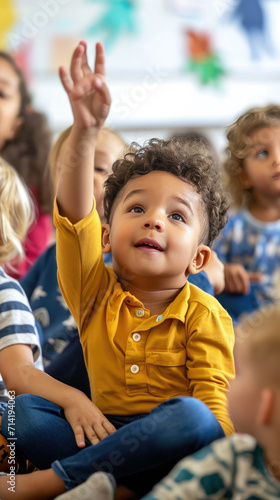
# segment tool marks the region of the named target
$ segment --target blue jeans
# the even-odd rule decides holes
[[[70,489],[85,481],[92,473],[99,470],[112,473],[118,482],[140,495],[150,491],[154,484],[164,477],[179,460],[217,439],[224,437],[224,431],[215,417],[208,407],[198,399],[187,397],[170,399],[152,410],[150,414],[126,416],[106,416],[118,430],[93,446],[87,440],[87,446],[83,450],[77,447],[72,429],[64,417],[63,410],[56,405],[40,397],[29,395],[21,395],[16,398],[15,409],[17,448],[36,465],[41,469],[52,467],[55,473],[65,482],[66,488]],[[2,420],[2,431],[6,436],[8,419],[5,411]]]

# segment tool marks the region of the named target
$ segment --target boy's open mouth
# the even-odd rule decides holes
[[[144,238],[146,239],[139,240],[135,245],[136,248],[140,248],[140,247],[144,249],[145,248],[148,250],[154,251],[158,251],[162,252],[163,250],[163,249],[159,243],[154,240],[148,239]]]

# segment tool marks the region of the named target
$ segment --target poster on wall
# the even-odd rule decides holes
[[[252,70],[262,69],[269,70],[278,75],[280,54],[279,25],[280,5],[278,0],[214,0],[210,2],[206,0],[194,1],[196,0],[166,0],[170,10],[181,19],[181,24],[185,23],[186,45],[186,56],[191,60],[202,60],[206,53],[215,55],[222,74],[225,68],[231,73],[250,75]]]
[[[116,123],[130,119],[136,128],[148,121],[178,123],[186,117],[192,122],[204,119],[205,124],[213,116],[221,122],[241,106],[245,107],[251,100],[251,86],[260,83],[258,95],[264,98],[266,92],[271,96],[280,94],[280,89],[267,85],[280,79],[280,40],[279,34],[280,0],[85,0],[1,0],[0,7],[1,48],[12,53],[24,71],[36,94],[37,102],[55,117],[54,121],[68,124],[69,114],[66,99],[60,87],[57,71],[61,65],[68,69],[72,51],[80,39],[87,40],[89,63],[93,64],[96,41],[101,41],[105,44],[107,73],[114,99],[111,116],[116,117]],[[51,97],[60,92],[60,105],[66,106],[58,112]]]
[[[277,0],[201,0],[152,0],[65,0],[40,0],[35,3],[31,0],[0,0],[0,47],[16,53],[29,54],[31,71],[36,74],[52,73],[58,65],[67,63],[73,48],[79,39],[87,39],[92,54],[96,40],[100,40],[105,44],[110,69],[125,74],[133,68],[139,73],[148,65],[157,63],[169,72],[179,72],[188,68],[191,72],[194,67],[186,65],[189,60],[196,63],[200,60],[212,58],[212,67],[220,77],[225,70],[250,73],[251,68],[264,67],[279,74],[280,44],[279,32],[280,4]]]

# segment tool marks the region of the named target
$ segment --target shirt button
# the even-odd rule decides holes
[[[139,342],[141,339],[141,335],[138,333],[133,333],[132,338],[135,342]]]
[[[133,365],[130,367],[130,371],[134,374],[137,374],[139,371],[139,366],[137,365]]]
[[[136,316],[140,318],[144,316],[145,315],[145,311],[142,309],[138,309],[136,312]]]

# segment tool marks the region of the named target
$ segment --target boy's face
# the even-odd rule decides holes
[[[270,196],[275,196],[279,197],[280,193],[280,127],[263,127],[256,130],[251,134],[250,138],[252,142],[247,156],[244,160],[244,169],[241,176],[245,188],[249,189],[250,188],[258,193]]]
[[[113,133],[106,130],[101,130],[98,135],[95,153],[94,189],[94,194],[96,202],[96,207],[102,222],[104,221],[104,210],[103,206],[104,192],[104,183],[108,177],[112,172],[112,164],[119,158],[124,146],[120,139]]]
[[[189,272],[199,272],[206,262],[210,255],[210,249],[203,244],[199,244],[203,228],[203,218],[201,206],[201,197],[191,185],[169,173],[160,171],[153,171],[147,174],[130,179],[119,195],[112,217],[111,227],[106,224],[103,231],[103,248],[105,252],[112,250],[113,256],[113,267],[121,281],[130,282],[132,285],[154,290],[181,288],[185,283]]]
[[[235,347],[236,374],[236,378],[231,381],[228,396],[228,400],[229,412],[236,430],[254,435],[255,435],[255,423],[258,412],[261,395],[261,389],[259,384],[256,379],[256,370],[249,355],[248,348],[245,344],[246,343],[237,343]]]

